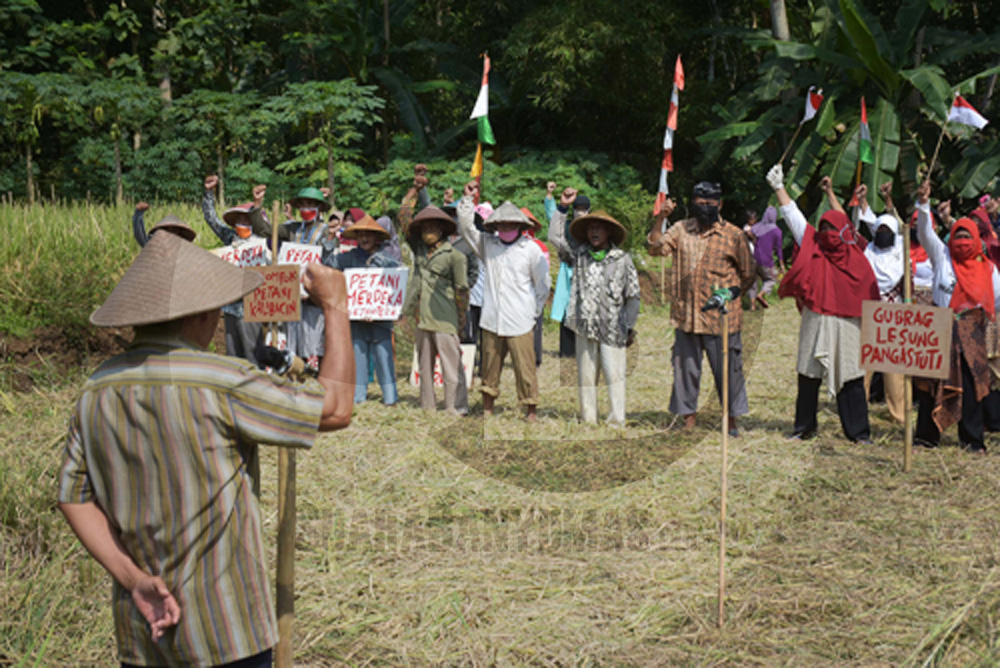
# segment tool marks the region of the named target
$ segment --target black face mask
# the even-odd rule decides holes
[[[700,204],[691,204],[691,211],[701,227],[707,227],[715,223],[719,217],[719,207],[716,205]]]
[[[887,229],[880,229],[876,231],[873,242],[878,248],[883,249],[891,247],[894,243],[895,237],[895,233]]]

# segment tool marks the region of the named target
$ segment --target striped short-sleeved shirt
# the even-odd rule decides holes
[[[118,531],[125,547],[141,570],[161,576],[181,606],[180,623],[154,644],[148,626],[133,604],[129,592],[115,582],[113,592],[113,615],[121,661],[141,665],[206,665],[230,662],[266,650],[277,642],[277,628],[267,572],[258,501],[253,492],[249,467],[260,444],[310,448],[315,438],[325,393],[317,381],[300,384],[267,375],[243,360],[196,350],[182,340],[147,329],[138,334],[129,350],[103,364],[86,382],[71,420],[57,496],[62,503],[98,502]]]

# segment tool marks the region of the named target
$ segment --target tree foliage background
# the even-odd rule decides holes
[[[490,198],[522,197],[531,206],[549,176],[591,191],[598,204],[641,218],[655,190],[675,58],[681,53],[686,72],[671,188],[683,196],[695,179],[719,179],[726,189],[730,219],[738,219],[737,204],[759,206],[767,199],[761,173],[781,155],[799,120],[807,86],[824,86],[828,102],[821,117],[803,129],[788,174],[793,188],[803,192],[825,172],[845,188],[853,177],[860,96],[867,99],[879,158],[864,176],[871,183],[892,177],[905,186],[924,170],[955,87],[989,118],[996,118],[994,91],[1000,58],[1000,36],[992,4],[973,0],[814,0],[787,4],[790,40],[774,39],[768,0],[677,0],[668,3],[633,0],[426,0],[1,0],[0,22],[0,190],[25,199],[37,193],[73,199],[196,199],[204,173],[219,172],[230,198],[245,199],[252,182],[268,182],[271,196],[286,197],[303,184],[332,186],[337,206],[391,207],[406,187],[413,162],[432,162],[432,198],[448,186],[459,188],[474,153],[475,127],[467,118],[477,93],[484,51],[492,56],[490,118],[497,138],[483,189]],[[948,134],[935,180],[953,194],[968,197],[990,186],[1000,166],[1000,146],[993,123],[983,133]]]

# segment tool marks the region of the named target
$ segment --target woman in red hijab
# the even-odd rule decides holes
[[[941,431],[958,422],[959,440],[967,450],[985,452],[983,400],[989,394],[990,382],[986,341],[987,321],[994,320],[1000,294],[1000,276],[994,263],[986,256],[977,222],[969,218],[960,218],[953,224],[947,246],[934,232],[929,209],[930,185],[926,182],[917,189],[918,236],[932,263],[934,278],[932,293],[935,306],[952,308],[956,315],[953,327],[950,372],[947,379],[933,381],[921,380],[915,388],[914,394],[919,406],[915,437],[918,443],[929,446],[939,445]]]
[[[843,210],[830,210],[822,216],[818,230],[808,225],[806,220],[783,186],[783,171],[779,163],[768,172],[767,180],[774,190],[783,216],[800,250],[779,289],[779,295],[794,297],[802,314],[798,354],[798,390],[793,438],[809,438],[816,433],[819,390],[825,375],[830,394],[836,396],[839,416],[844,434],[852,442],[870,443],[867,399],[864,387],[864,373],[858,365],[860,354],[860,319],[863,300],[879,300],[878,284],[868,259],[864,256],[865,240],[858,235]]]

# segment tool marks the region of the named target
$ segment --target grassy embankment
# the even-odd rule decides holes
[[[320,438],[312,451],[299,456],[296,651],[299,665],[542,665],[993,666],[1000,660],[997,644],[1000,483],[994,456],[976,457],[952,448],[917,452],[913,473],[900,472],[900,429],[888,423],[883,406],[872,411],[876,445],[863,448],[842,441],[832,403],[824,402],[820,437],[809,443],[785,441],[795,395],[794,362],[798,317],[788,301],[749,319],[746,330],[750,409],[742,439],[730,441],[727,619],[724,630],[715,628],[720,438],[709,426],[720,417],[710,379],[703,386],[705,413],[700,430],[690,437],[667,430],[671,333],[665,308],[643,308],[640,343],[630,359],[628,428],[622,432],[574,423],[576,401],[570,369],[559,369],[556,331],[546,330],[540,422],[529,427],[513,411],[513,385],[507,370],[499,415],[484,423],[480,411],[456,424],[419,411],[415,389],[401,384],[402,404],[390,410],[374,400],[358,407],[350,429]],[[61,666],[115,664],[106,576],[77,543],[54,508],[53,497],[65,423],[82,370],[67,383],[4,395],[0,451],[0,663]],[[276,455],[268,450],[263,458],[264,518],[273,555],[275,524]]]

